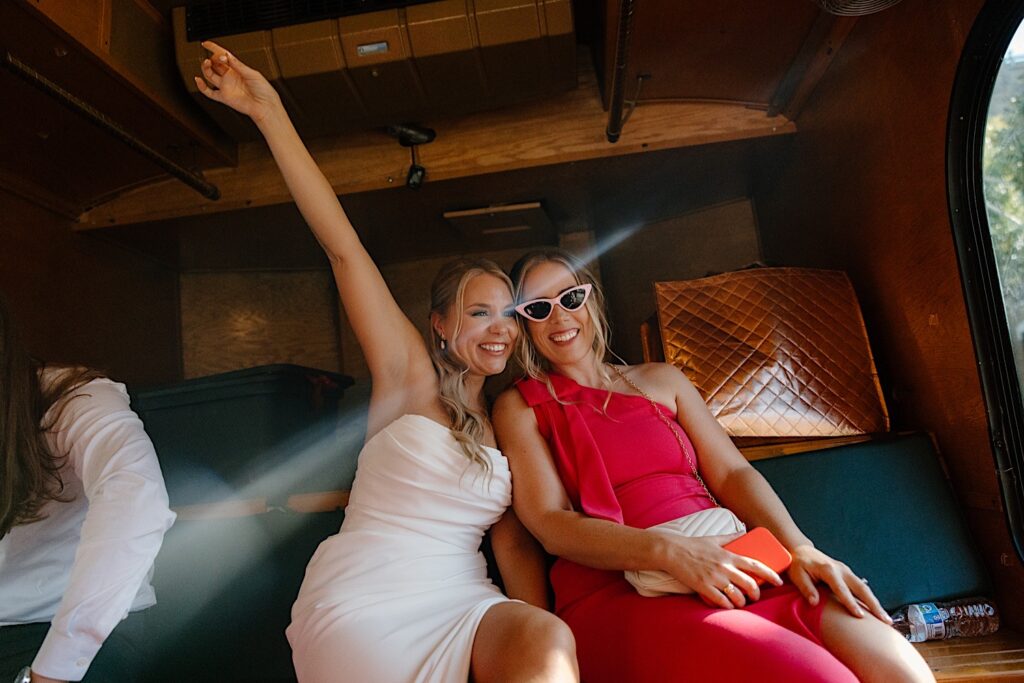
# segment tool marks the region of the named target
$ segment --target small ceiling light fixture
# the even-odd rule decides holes
[[[432,129],[414,124],[397,124],[387,127],[388,134],[398,139],[400,146],[411,148],[411,162],[406,179],[406,186],[412,189],[418,189],[426,179],[426,169],[419,163],[417,145],[428,144],[436,138],[436,132]]]
[[[503,248],[526,247],[538,244],[550,244],[557,241],[557,231],[553,222],[540,201],[513,204],[495,205],[485,207],[445,211],[442,217],[457,230],[467,244],[482,245],[492,248]]]

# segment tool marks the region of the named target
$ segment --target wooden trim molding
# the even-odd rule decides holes
[[[74,3],[54,0],[40,1],[19,0],[16,4],[58,36],[80,47],[82,56],[97,64],[130,92],[153,107],[155,115],[162,116],[166,121],[196,143],[204,154],[214,163],[233,163],[235,159],[234,146],[221,132],[193,114],[186,105],[164,95],[153,85],[134,73],[109,52],[113,4],[112,0],[97,0],[94,12],[99,23],[94,31],[83,29],[74,20],[84,11]],[[161,15],[145,2],[131,0],[139,7],[164,31],[169,31]]]
[[[827,70],[837,52],[857,22],[857,17],[843,17],[821,12],[811,29],[800,50],[777,89],[768,108],[769,117],[781,114],[792,120],[796,120],[803,107]]]
[[[276,510],[282,510],[306,514],[344,510],[348,503],[350,494],[349,490],[335,490],[330,491],[296,494],[289,497],[283,507],[271,506],[265,498],[241,499],[228,500],[209,503],[175,506],[173,509],[179,520],[196,520],[229,519],[261,515]]]
[[[81,208],[72,204],[64,199],[35,184],[5,170],[0,169],[0,190],[8,192],[29,201],[62,217],[73,221],[78,220]]]

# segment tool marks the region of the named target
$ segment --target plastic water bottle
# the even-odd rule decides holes
[[[896,629],[911,642],[922,642],[928,640],[938,640],[956,637],[977,637],[995,632],[999,626],[999,618],[998,611],[994,603],[986,598],[976,597],[947,602],[935,602],[912,604],[901,608],[891,615]]]

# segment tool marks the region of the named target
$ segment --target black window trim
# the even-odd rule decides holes
[[[1024,562],[1024,452],[1024,409],[990,237],[983,190],[982,159],[989,102],[999,68],[1011,40],[1024,16],[1024,0],[988,0],[978,15],[965,44],[952,90],[947,128],[946,164],[949,211],[986,410],[993,455],[1002,493],[1007,521],[1018,557]]]

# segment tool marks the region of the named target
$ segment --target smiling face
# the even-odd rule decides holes
[[[578,363],[582,361],[594,362],[589,356],[594,353],[595,328],[590,311],[591,302],[573,311],[569,311],[558,305],[553,306],[550,316],[543,321],[524,320],[530,341],[538,354],[556,368]],[[521,288],[521,301],[527,301],[539,298],[557,298],[566,291],[580,284],[570,269],[558,261],[543,261],[531,267],[524,276]]]
[[[447,353],[460,360],[466,367],[469,374],[484,377],[499,374],[504,371],[519,332],[511,310],[513,299],[507,283],[489,272],[473,276],[467,281],[462,293],[443,315],[433,314],[434,331],[446,340]]]

